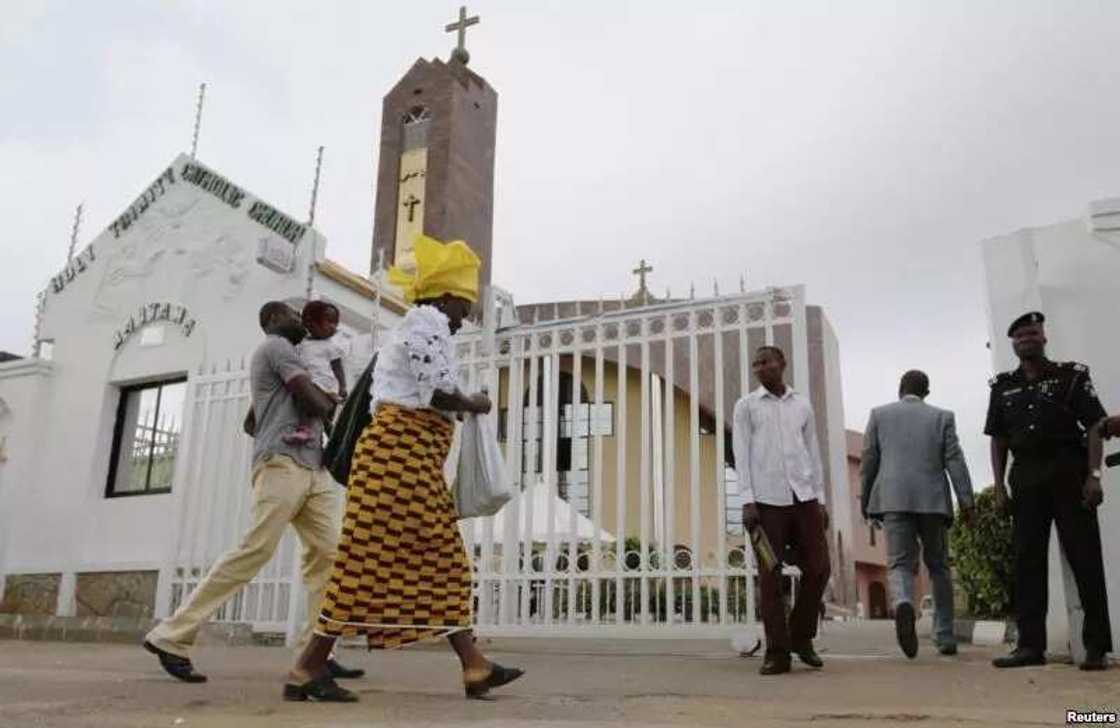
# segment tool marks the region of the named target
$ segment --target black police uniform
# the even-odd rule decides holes
[[[1083,640],[1086,648],[1109,652],[1112,648],[1097,510],[1082,506],[1082,487],[1088,474],[1087,451],[1084,441],[1085,431],[1107,416],[1092,386],[1088,368],[1081,364],[1048,362],[1040,378],[1028,382],[1021,369],[999,374],[992,380],[985,435],[1008,439],[1013,457],[1009,478],[1011,488],[1015,563],[1015,602],[1019,648],[1044,653],[1046,645],[1047,575],[1051,522],[1056,523],[1061,546],[1074,573],[1084,613]]]

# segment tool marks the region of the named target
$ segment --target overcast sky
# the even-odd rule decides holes
[[[483,20],[467,34],[473,67],[499,91],[494,278],[521,302],[621,294],[636,287],[630,271],[643,256],[655,266],[650,285],[658,292],[736,288],[742,271],[751,287],[805,283],[811,303],[823,305],[840,338],[847,424],[862,430],[869,407],[893,399],[901,371],[921,367],[933,378],[933,403],[954,409],[977,481],[990,477],[981,429],[990,374],[978,241],[1017,229],[1080,216],[1091,199],[1120,195],[1120,75],[1117,71],[1118,2],[931,0],[924,2],[539,2],[482,0],[468,9]],[[35,293],[64,264],[74,206],[84,200],[83,245],[104,228],[190,141],[198,82],[209,83],[198,158],[297,218],[306,215],[317,146],[327,146],[316,224],[329,238],[328,256],[364,273],[368,262],[381,97],[418,57],[447,57],[454,40],[442,28],[458,11],[453,2],[96,2],[4,2],[0,25],[0,217],[4,225],[0,271],[0,350],[29,351]]]

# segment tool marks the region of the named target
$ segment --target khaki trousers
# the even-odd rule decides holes
[[[341,514],[339,490],[325,470],[313,471],[299,465],[287,455],[270,455],[263,458],[254,468],[252,478],[252,524],[238,547],[222,556],[174,614],[157,625],[145,638],[158,648],[187,658],[200,628],[218,608],[246,585],[272,557],[288,524],[294,527],[302,545],[302,576],[307,592],[308,620],[297,642],[297,654],[307,642],[316,620],[323,591],[333,566],[340,529]]]

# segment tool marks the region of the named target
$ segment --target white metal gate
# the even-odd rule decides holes
[[[249,375],[244,366],[227,365],[222,372],[215,369],[190,376],[186,404],[183,441],[173,491],[175,505],[168,561],[161,572],[156,615],[162,616],[174,611],[222,554],[237,545],[250,526],[251,492],[250,477],[252,441],[242,433],[242,424],[250,402]],[[293,529],[289,529],[281,541],[276,553],[251,583],[219,610],[214,620],[249,623],[257,630],[289,634],[303,622],[300,607],[304,602],[298,569],[298,545]]]
[[[511,473],[523,492],[496,517],[464,521],[463,535],[475,566],[476,622],[481,632],[507,634],[578,634],[592,628],[618,635],[681,636],[720,634],[757,618],[753,556],[743,531],[733,469],[729,469],[731,416],[735,401],[755,385],[748,362],[757,346],[776,343],[788,354],[790,382],[808,394],[809,377],[803,290],[798,288],[612,310],[599,304],[594,313],[494,330],[495,312],[488,310],[484,330],[460,336],[459,354],[469,388],[487,387],[495,403],[494,416]]]
[[[495,330],[496,311],[491,301],[482,330],[461,334],[457,343],[468,388],[488,387],[496,406],[492,415],[504,446],[509,472],[523,492],[495,517],[462,521],[463,537],[474,564],[476,625],[483,633],[538,635],[606,633],[623,636],[693,637],[721,633],[756,620],[754,559],[741,528],[728,435],[734,402],[755,385],[748,362],[757,346],[776,343],[788,354],[790,383],[808,395],[809,373],[803,289],[791,288],[611,311],[600,305],[594,313]],[[240,431],[249,402],[249,375],[243,364],[194,374],[189,381],[182,447],[173,490],[175,505],[169,555],[160,579],[156,616],[169,615],[221,555],[236,544],[249,526],[251,443]],[[295,533],[289,529],[276,554],[252,582],[216,614],[216,620],[250,623],[256,630],[294,633],[306,615]]]

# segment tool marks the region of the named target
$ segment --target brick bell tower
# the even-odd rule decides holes
[[[458,43],[448,62],[419,59],[384,98],[376,195],[371,271],[376,272],[380,253],[386,266],[396,264],[408,267],[412,256],[412,241],[421,232],[444,241],[465,240],[481,259],[480,284],[489,285],[491,276],[493,203],[497,94],[484,78],[468,69],[469,55],[465,48],[465,29],[480,22],[478,17],[467,17],[466,8],[460,8],[458,21],[445,26],[448,32],[458,32]]]

